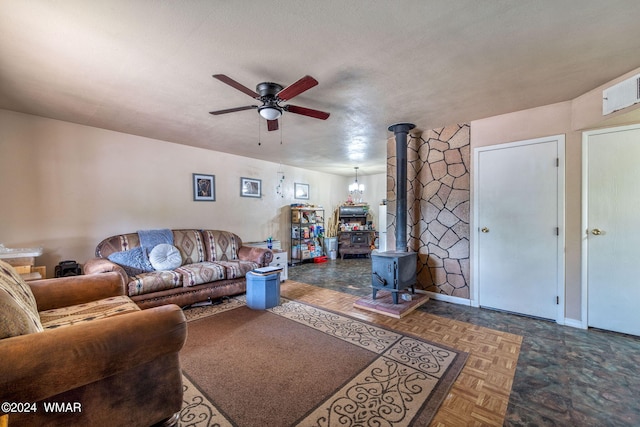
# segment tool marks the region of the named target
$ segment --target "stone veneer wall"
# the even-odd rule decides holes
[[[467,123],[408,135],[407,191],[408,195],[407,236],[409,250],[418,252],[418,288],[461,298],[470,298],[469,279],[470,265],[470,127]],[[390,138],[387,147],[387,250],[395,250],[396,162],[395,138]]]

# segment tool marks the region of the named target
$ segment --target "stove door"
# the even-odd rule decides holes
[[[393,258],[372,256],[372,287],[379,289],[394,289],[397,282],[397,261]]]

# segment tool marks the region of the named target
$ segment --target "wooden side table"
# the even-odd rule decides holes
[[[46,266],[35,266],[35,261],[33,257],[26,257],[22,258],[13,258],[5,259],[5,261],[14,267],[18,274],[20,274],[25,281],[42,279],[46,278]]]

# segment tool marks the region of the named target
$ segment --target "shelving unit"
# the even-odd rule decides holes
[[[323,255],[323,249],[320,242],[324,232],[324,208],[299,207],[291,207],[291,264],[297,264]]]

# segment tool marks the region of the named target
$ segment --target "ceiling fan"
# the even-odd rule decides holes
[[[317,85],[318,81],[308,75],[301,78],[291,85],[284,87],[279,84],[270,82],[265,82],[259,83],[256,87],[256,92],[250,89],[227,76],[222,74],[215,74],[213,77],[230,86],[262,102],[262,106],[254,105],[233,108],[209,112],[213,115],[218,115],[252,109],[257,109],[260,115],[267,120],[268,128],[269,131],[274,131],[279,128],[278,119],[284,111],[302,115],[318,119],[325,120],[329,117],[330,113],[289,104],[285,105],[281,105],[280,103],[288,100]]]

